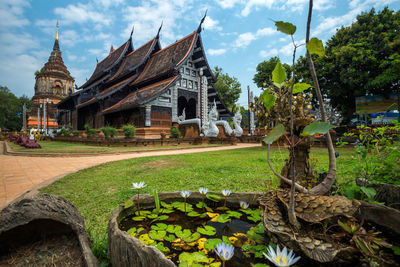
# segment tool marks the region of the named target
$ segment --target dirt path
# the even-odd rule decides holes
[[[100,155],[84,157],[39,157],[17,156],[3,155],[3,143],[0,141],[0,209],[2,208],[18,197],[28,192],[35,193],[38,188],[51,183],[70,173],[96,165],[108,162],[134,158],[164,155],[172,155],[215,151],[236,149],[260,146],[260,144],[240,144],[233,146],[214,147],[189,149],[181,150],[179,149],[175,150],[148,152],[104,155]]]

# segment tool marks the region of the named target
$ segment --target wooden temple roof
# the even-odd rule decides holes
[[[89,80],[84,83],[80,88],[85,88],[89,86],[100,79],[107,74],[107,71],[120,61],[129,46],[131,40],[129,38],[129,40],[119,47],[119,48],[115,50],[110,52],[108,56],[98,63],[97,64],[95,69]]]
[[[103,110],[103,113],[110,113],[126,109],[128,109],[137,105],[145,104],[153,100],[157,97],[164,93],[168,88],[176,82],[180,75],[177,75],[166,79],[149,85],[132,92],[127,96],[123,99],[114,105],[110,107]]]
[[[151,40],[145,44],[128,54],[123,60],[118,70],[117,71],[107,82],[112,82],[117,80],[127,75],[133,70],[134,70],[140,65],[144,63],[146,59],[150,56],[153,49],[153,48],[158,40],[158,35]]]
[[[137,85],[148,82],[155,79],[159,78],[172,73],[176,70],[177,66],[181,64],[185,60],[193,46],[195,42],[197,34],[197,30],[191,34],[159,51],[153,54],[150,58],[143,71],[138,78],[132,83],[129,85]]]

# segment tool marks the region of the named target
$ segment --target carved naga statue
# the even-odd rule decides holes
[[[241,124],[242,116],[240,112],[240,110],[238,110],[233,118],[234,129],[233,132],[234,132],[236,137],[238,137],[242,136],[243,132],[243,130],[240,125]]]
[[[209,113],[208,118],[208,124],[204,125],[203,130],[205,136],[208,137],[217,137],[219,132],[219,130],[216,124],[216,123],[218,119],[218,113],[215,101],[215,99],[212,107]]]

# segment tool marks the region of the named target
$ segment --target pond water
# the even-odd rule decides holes
[[[258,206],[249,207],[245,209],[237,208],[226,208],[220,203],[211,202],[203,206],[201,201],[195,204],[185,203],[176,201],[171,203],[161,202],[161,206],[158,212],[154,209],[138,212],[135,208],[133,213],[120,219],[119,228],[148,245],[155,246],[164,253],[166,257],[170,259],[179,266],[190,266],[194,263],[204,264],[210,266],[222,266],[221,261],[214,250],[215,246],[220,243],[231,243],[235,248],[233,258],[226,262],[226,266],[252,266],[259,262],[259,266],[266,266],[267,261],[261,252],[266,250],[269,242],[265,236]]]

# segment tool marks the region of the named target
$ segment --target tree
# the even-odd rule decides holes
[[[314,58],[314,61],[321,86],[321,89],[325,97],[329,98],[333,107],[339,109],[344,117],[344,121],[347,122],[352,118],[355,111],[355,98],[359,96],[364,96],[368,94],[381,95],[389,95],[396,92],[400,85],[400,36],[398,30],[400,26],[400,12],[390,11],[387,7],[377,14],[373,8],[369,12],[363,13],[357,16],[357,21],[350,26],[340,28],[332,38],[326,43],[326,56],[319,58]],[[300,58],[297,63],[297,72],[305,81],[310,80],[310,76],[305,58]]]
[[[236,103],[240,96],[241,90],[241,85],[237,78],[235,77],[230,77],[227,73],[223,73],[222,69],[217,66],[216,66],[214,70],[214,71],[218,77],[217,81],[214,85],[217,90],[220,97],[229,110],[231,110],[235,103]]]
[[[276,57],[272,57],[268,60],[262,62],[258,64],[256,69],[257,73],[254,76],[253,80],[257,85],[259,88],[263,88],[267,87],[271,85],[271,74],[280,58]],[[291,66],[285,63],[283,64],[282,64],[285,69],[287,73],[291,73]],[[266,85],[263,84],[265,81]]]
[[[27,109],[31,106],[31,100],[25,95],[19,98],[18,98],[6,87],[0,85],[0,128],[9,130],[13,131],[20,130],[22,126],[22,120],[23,104],[26,103]]]

